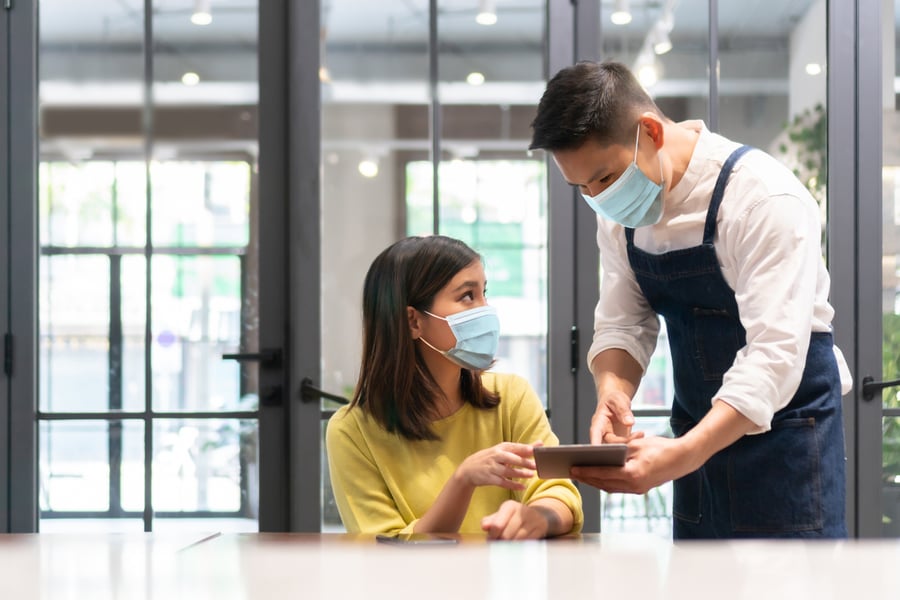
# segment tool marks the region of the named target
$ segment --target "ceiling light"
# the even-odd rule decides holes
[[[467,83],[473,86],[478,86],[484,84],[485,78],[483,74],[479,72],[472,72],[467,75],[466,79]]]
[[[209,25],[212,21],[211,9],[210,5],[212,0],[195,0],[193,12],[191,16],[191,22],[196,25],[201,26]]]
[[[656,84],[660,77],[660,70],[659,65],[654,55],[646,45],[644,49],[639,55],[636,61],[635,73],[638,80],[644,88],[649,88]]]
[[[655,54],[660,55],[667,53],[672,49],[672,45],[668,31],[663,23],[659,22],[654,28],[651,34],[652,43]]]
[[[822,66],[818,63],[812,62],[805,65],[805,70],[808,75],[815,76],[821,74],[822,70]]]
[[[637,75],[638,80],[644,88],[649,88],[656,84],[659,78],[657,67],[653,64],[646,64],[639,67]]]
[[[323,65],[319,67],[319,78],[321,83],[331,83],[332,80],[329,69]]]
[[[181,78],[181,80],[184,85],[191,86],[195,85],[199,83],[200,79],[199,75],[195,72],[188,71],[184,73]]]
[[[379,170],[378,159],[371,157],[366,157],[358,163],[358,170],[361,175],[367,178],[375,178],[378,174]]]
[[[614,9],[610,17],[612,22],[617,25],[625,25],[631,22],[632,18],[628,4],[628,0],[616,0],[615,2]]]
[[[475,19],[478,24],[488,26],[493,25],[498,21],[497,17],[494,0],[480,0],[479,5],[479,9]]]

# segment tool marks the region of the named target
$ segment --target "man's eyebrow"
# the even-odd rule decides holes
[[[565,181],[570,185],[576,187],[586,186],[594,181],[601,179],[601,175],[607,170],[604,168],[599,168],[585,183],[576,183]]]

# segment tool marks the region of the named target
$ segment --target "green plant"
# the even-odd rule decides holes
[[[787,138],[778,145],[779,159],[790,167],[794,173],[807,188],[820,205],[825,200],[828,173],[827,156],[827,114],[824,106],[820,103],[797,115],[784,127]]]
[[[883,419],[883,482],[888,485],[900,485],[900,418],[892,417]],[[882,380],[892,380],[900,378],[900,314],[885,314],[883,320],[883,355]],[[900,394],[893,388],[887,388],[882,392],[883,405],[888,408],[895,408],[900,407]]]

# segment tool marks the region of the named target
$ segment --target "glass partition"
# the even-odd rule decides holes
[[[883,15],[883,21],[888,25],[882,28],[884,72],[882,99],[883,109],[882,192],[882,332],[882,380],[900,380],[900,145],[897,138],[900,133],[900,112],[897,101],[898,83],[900,76],[897,59],[897,44],[900,39],[900,0],[893,0],[893,14]],[[886,537],[900,537],[900,392],[897,387],[889,387],[881,391],[882,405],[882,466],[881,470],[882,498],[882,534]]]

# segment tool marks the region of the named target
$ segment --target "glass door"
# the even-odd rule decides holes
[[[283,408],[277,387],[260,387],[261,374],[281,373],[281,347],[260,347],[260,330],[267,318],[284,324],[284,315],[260,311],[262,280],[259,235],[273,224],[260,218],[257,47],[258,3],[140,0],[72,2],[44,0],[39,9],[39,293],[39,506],[42,531],[72,530],[85,524],[110,530],[258,530],[261,490],[261,414]]]
[[[897,102],[897,83],[900,79],[896,57],[900,31],[900,0],[883,1],[881,58],[883,62],[881,99],[883,111],[881,158],[881,209],[878,215],[881,219],[880,260],[880,276],[881,280],[878,310],[871,313],[880,316],[881,337],[873,340],[880,343],[880,364],[873,364],[860,376],[864,403],[881,409],[878,419],[881,434],[880,459],[872,462],[879,467],[870,479],[881,504],[880,523],[874,522],[870,524],[873,531],[885,537],[900,537],[900,142],[900,113]]]
[[[321,389],[329,394],[321,400],[322,426],[344,398],[352,396],[360,364],[362,282],[373,259],[390,244],[406,236],[438,233],[462,239],[484,256],[492,303],[498,308],[501,320],[501,341],[496,370],[524,375],[549,407],[547,355],[547,267],[548,263],[546,161],[528,152],[531,119],[544,86],[544,32],[546,0],[482,3],[460,0],[333,0],[321,3],[322,190],[321,303],[322,354]],[[330,487],[327,462],[322,458],[322,531],[343,530]]]

